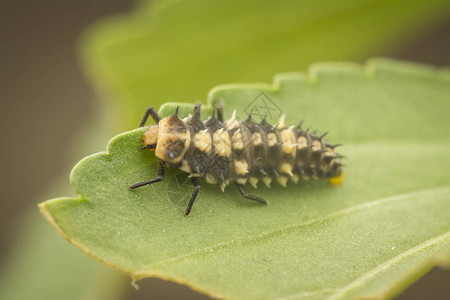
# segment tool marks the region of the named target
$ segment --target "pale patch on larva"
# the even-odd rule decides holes
[[[295,143],[295,136],[291,129],[285,129],[280,132],[280,138],[282,145],[282,151],[287,154],[292,154],[296,148],[297,145]]]
[[[280,177],[276,177],[276,179],[279,184],[284,187],[288,187],[287,186],[288,177],[284,176],[278,176]]]
[[[314,151],[320,151],[322,147],[321,144],[322,143],[318,140],[313,140],[311,150]]]
[[[262,179],[262,181],[266,187],[270,188],[270,185],[272,181],[272,178],[267,176],[263,176]]]
[[[235,160],[233,164],[234,164],[234,170],[236,174],[240,175],[244,175],[248,173],[248,165],[247,161],[243,160]]]
[[[217,154],[224,157],[230,157],[231,153],[231,143],[230,138],[228,132],[222,128],[213,133],[213,139],[214,149]]]
[[[257,188],[257,184],[259,181],[259,179],[255,177],[249,177],[249,180],[248,181],[250,184],[251,185],[256,189]]]
[[[211,136],[208,129],[204,129],[195,134],[193,138],[194,146],[200,150],[204,152],[208,153],[211,151],[212,145],[212,141]]]
[[[187,160],[185,159],[183,159],[181,163],[181,167],[180,165],[179,169],[189,174],[193,173],[192,172],[192,170]]]
[[[271,147],[277,144],[278,140],[277,142],[277,135],[274,133],[268,133],[267,136],[267,142],[269,147]]]
[[[308,146],[308,142],[306,137],[305,136],[301,136],[297,138],[297,149],[300,150],[307,147]]]
[[[291,176],[293,175],[292,171],[293,165],[292,165],[288,163],[284,163],[280,165],[279,172],[282,173],[287,174]]]
[[[252,137],[252,141],[255,146],[258,145],[262,144],[263,142],[261,134],[258,132],[254,132],[256,133],[253,133]]]
[[[240,132],[240,129],[237,130],[237,131],[233,133],[232,138],[232,143],[233,149],[237,150],[241,150],[244,148],[244,144],[243,140],[242,135]]]
[[[210,184],[215,184],[217,183],[217,179],[214,177],[215,176],[209,173],[208,172],[205,176],[205,181]]]

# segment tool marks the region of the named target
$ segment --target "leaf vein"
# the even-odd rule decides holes
[[[384,271],[387,267],[391,266],[405,258],[418,252],[426,248],[434,246],[440,243],[440,242],[445,243],[450,241],[450,232],[448,232],[428,240],[421,244],[411,248],[385,262],[385,263],[379,265],[373,269],[363,274],[351,282],[347,285],[339,289],[324,289],[315,291],[311,291],[295,294],[280,298],[275,299],[278,300],[282,300],[297,299],[317,295],[335,293],[328,298],[329,300],[334,299],[338,299],[347,292],[361,285],[366,281],[380,273]]]
[[[347,292],[361,286],[366,282],[380,273],[381,273],[389,267],[394,265],[402,260],[423,250],[427,248],[435,246],[441,244],[441,245],[450,242],[450,231],[436,237],[430,239],[416,246],[411,248],[379,265],[373,269],[363,274],[357,278],[347,285],[340,289],[338,289],[336,294],[332,295],[329,299],[338,299],[343,296]]]
[[[407,193],[379,199],[353,206],[331,213],[327,215],[309,220],[305,222],[297,223],[289,225],[265,232],[258,235],[247,238],[231,240],[224,242],[202,249],[181,255],[159,261],[152,266],[160,265],[168,262],[172,262],[194,256],[209,253],[212,251],[228,247],[234,244],[242,244],[261,239],[266,237],[283,231],[290,230],[310,225],[346,215],[352,213],[384,204],[404,201],[409,199],[412,197],[419,197],[428,196],[432,194],[450,194],[450,186],[444,186],[435,188],[416,191],[411,193]]]

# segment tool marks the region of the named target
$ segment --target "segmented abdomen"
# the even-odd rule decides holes
[[[283,117],[276,126],[272,126],[264,120],[259,123],[252,122],[251,117],[244,121],[238,121],[234,115],[223,123],[216,119],[214,115],[203,123],[200,119],[198,106],[193,116],[182,121],[189,126],[190,144],[180,163],[176,167],[190,174],[191,177],[204,177],[207,182],[213,184],[219,184],[223,189],[232,181],[242,184],[249,182],[254,188],[260,180],[268,187],[274,178],[279,183],[285,187],[289,178],[296,183],[300,179],[338,177],[342,172],[341,168],[340,157],[333,149],[338,145],[331,145],[322,139],[324,135],[319,137],[298,126],[285,127]]]

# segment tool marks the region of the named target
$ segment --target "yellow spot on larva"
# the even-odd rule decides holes
[[[217,180],[211,173],[207,173],[205,176],[205,181],[210,184],[216,184],[217,182]]]
[[[297,145],[296,143],[295,145],[295,136],[291,129],[285,129],[280,132],[280,137],[282,144],[282,151],[287,154],[293,154],[294,156],[295,152],[294,151]]]
[[[297,138],[297,146],[299,150],[304,148],[308,146],[308,144],[307,140],[305,136],[301,136]]]
[[[245,185],[247,181],[247,178],[238,178],[237,180],[236,178],[236,182],[239,184]]]
[[[212,141],[211,136],[208,131],[208,129],[204,129],[206,130],[202,130],[195,134],[193,138],[195,147],[204,152],[209,153],[212,147]]]
[[[284,176],[278,176],[280,177],[276,177],[276,180],[281,186],[286,187],[287,187],[287,184],[288,178]]]
[[[277,137],[275,133],[269,133],[267,134],[267,138],[268,146],[270,147],[274,146],[277,142]]]
[[[262,181],[265,185],[266,187],[270,188],[270,185],[272,181],[272,178],[268,177],[269,176],[264,176],[262,179]]]
[[[282,173],[289,174],[287,175],[293,176],[293,175],[292,171],[293,167],[291,164],[287,163],[283,163],[283,165],[282,163],[279,169],[279,172]]]
[[[254,134],[253,132],[252,139],[253,143],[255,146],[261,144],[262,144],[263,141],[262,138],[261,134],[259,132],[255,132]]]
[[[333,177],[329,180],[331,184],[336,185],[338,185],[342,183],[344,179],[345,175],[344,177],[344,172],[341,172],[341,174],[335,177]]]
[[[179,168],[181,170],[187,173],[191,173],[192,171],[192,170],[187,160],[183,159],[185,160],[182,160],[181,165]]]
[[[294,175],[289,178],[295,183],[298,183],[299,180],[299,176],[294,174]]]
[[[322,147],[321,144],[322,143],[318,140],[314,140],[312,144],[311,152],[312,151],[320,151]]]
[[[249,177],[249,182],[255,189],[257,188],[257,184],[259,181],[259,179],[255,177]]]
[[[248,169],[248,165],[247,161],[243,160],[235,160],[234,163],[234,169],[236,174],[243,175],[247,174],[249,172]]]
[[[239,129],[232,135],[232,141],[233,149],[237,150],[241,150],[244,148],[244,144],[242,136]]]
[[[226,157],[230,157],[231,155],[231,143],[230,138],[228,132],[222,128],[218,130],[213,134],[213,142],[215,151],[219,156]]]

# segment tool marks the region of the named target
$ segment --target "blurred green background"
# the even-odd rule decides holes
[[[38,213],[36,204],[46,199],[63,195],[73,195],[68,179],[70,168],[85,155],[104,150],[106,143],[114,134],[134,127],[146,106],[171,100],[191,102],[205,99],[209,89],[218,84],[234,82],[271,82],[274,73],[290,71],[305,71],[312,62],[327,60],[342,60],[363,63],[369,57],[382,56],[441,66],[450,66],[450,1],[434,1],[424,4],[420,1],[341,1],[339,5],[329,1],[279,1],[279,5],[272,1],[171,1],[43,0],[21,1],[0,3],[0,89],[2,145],[1,176],[2,208],[0,212],[0,299],[208,299],[186,288],[157,279],[139,281],[140,291],[136,292],[127,277],[91,259],[63,240]],[[449,299],[450,272],[436,268],[406,291],[399,299]],[[119,13],[121,17],[102,19]]]

